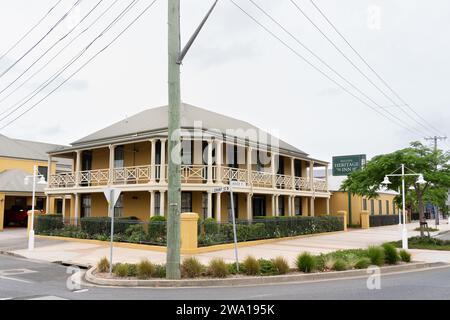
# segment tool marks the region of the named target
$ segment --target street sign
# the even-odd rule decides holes
[[[332,158],[332,176],[347,176],[353,172],[361,169],[365,166],[366,162],[366,155],[350,155],[346,156],[336,156]]]
[[[215,187],[212,189],[212,193],[217,193],[228,192],[230,191],[230,187],[228,186],[223,186],[221,187]]]
[[[104,188],[103,191],[108,204],[109,209],[113,209],[121,193],[121,190],[117,188]],[[108,210],[108,214],[111,218],[111,212],[113,212],[113,210]]]
[[[235,188],[236,187],[245,187],[248,185],[243,181],[230,181],[230,185],[229,183],[230,186]]]

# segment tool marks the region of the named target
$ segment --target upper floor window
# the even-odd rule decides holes
[[[122,145],[120,146],[116,146],[114,150],[114,168],[120,168],[124,167],[124,146]]]
[[[301,161],[297,159],[295,159],[294,162],[294,173],[296,177],[300,177],[302,176],[301,171]]]
[[[48,181],[48,167],[46,166],[38,166],[38,173],[43,176],[44,176],[45,180]]]
[[[367,199],[363,199],[362,206],[363,206],[363,210],[366,211],[367,211],[368,207],[367,209]]]
[[[234,168],[238,168],[238,149],[237,145],[227,144],[226,147],[226,164],[230,167]]]
[[[284,214],[285,209],[284,196],[280,195],[279,197],[278,204],[278,214],[279,216],[283,216]]]

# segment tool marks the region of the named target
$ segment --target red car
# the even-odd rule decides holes
[[[28,216],[27,211],[31,210],[31,206],[27,206],[26,208],[19,206],[14,206],[9,209],[5,210],[4,221],[4,225],[7,226],[12,224],[21,226],[26,227],[28,223]]]

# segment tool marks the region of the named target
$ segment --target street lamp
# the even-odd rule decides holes
[[[24,184],[27,185],[29,184],[29,179],[32,178],[32,209],[31,225],[29,226],[30,230],[29,233],[28,246],[28,250],[33,250],[34,248],[34,220],[35,200],[36,184],[41,185],[46,185],[45,177],[41,174],[39,174],[38,169],[38,168],[35,164],[33,167],[33,175],[27,176],[24,179]],[[38,181],[36,183],[36,181],[38,177]]]
[[[415,173],[405,174],[405,166],[403,163],[401,166],[401,174],[389,174],[385,176],[383,181],[382,184],[387,185],[391,184],[389,177],[401,177],[402,179],[402,208],[403,217],[402,240],[402,248],[404,249],[408,249],[408,238],[406,224],[406,216],[405,189],[405,177],[408,176],[418,176],[418,179],[416,180],[416,184],[424,184],[428,183],[424,180],[423,174],[419,174]],[[395,173],[398,169],[394,171]]]

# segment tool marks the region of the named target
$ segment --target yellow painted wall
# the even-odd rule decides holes
[[[91,216],[94,217],[103,217],[108,215],[108,207],[106,199],[103,193],[94,193],[92,194],[91,195]],[[80,204],[80,212],[81,210],[81,202]],[[80,198],[81,200],[81,195]],[[125,210],[125,205],[124,208]]]
[[[92,170],[107,169],[109,168],[109,148],[99,148],[101,149],[96,149],[92,150]]]
[[[150,193],[146,191],[141,192],[127,192],[123,193],[123,208],[124,206],[123,212],[123,216],[126,217],[134,216],[138,218],[143,221],[147,221],[150,217]]]
[[[32,174],[34,165],[43,166],[47,167],[48,166],[48,162],[46,161],[42,161],[22,159],[0,157],[0,172],[1,172],[5,170],[16,169],[20,169],[29,173]],[[52,161],[51,172],[53,175],[56,171],[56,163]]]
[[[324,215],[326,215],[326,198],[315,198],[315,204],[314,202],[315,210],[315,216]]]
[[[3,229],[4,218],[5,200],[5,195],[2,193],[0,193],[0,231],[4,230]]]
[[[125,167],[149,165],[151,162],[151,142],[140,142],[133,144],[128,144],[124,145],[124,165]]]

